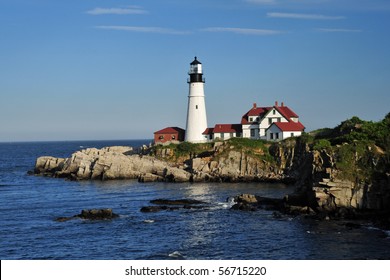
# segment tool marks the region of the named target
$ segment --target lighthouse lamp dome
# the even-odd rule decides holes
[[[200,63],[197,59],[197,57],[195,57],[193,62],[191,62],[190,67],[189,75],[190,74],[202,74],[202,66],[201,61]]]

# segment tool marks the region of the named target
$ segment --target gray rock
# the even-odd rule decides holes
[[[62,159],[51,157],[42,157],[38,158],[36,164],[34,174],[50,174],[55,177],[65,177],[78,180],[97,179],[105,180],[120,179],[138,179],[143,182],[158,181],[187,182],[190,180],[191,174],[184,170],[175,167],[171,167],[167,162],[162,161],[150,156],[128,155],[126,154],[132,151],[132,147],[109,147],[100,149],[90,148],[75,152],[70,158]]]

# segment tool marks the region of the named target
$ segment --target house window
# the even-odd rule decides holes
[[[164,139],[164,137],[165,136],[161,135],[159,137],[160,140]]]
[[[274,137],[272,136],[274,136],[273,133],[270,133],[270,138],[272,141]]]
[[[172,135],[171,138],[174,139],[176,138],[175,135]]]
[[[255,137],[255,129],[251,129],[250,131],[251,137]]]
[[[267,119],[269,120],[269,125],[271,125],[273,121],[272,118]]]
[[[294,137],[294,133],[291,133],[291,137]]]
[[[276,114],[276,110],[274,108],[273,113],[274,116]]]
[[[275,138],[278,139],[279,139],[279,133],[275,133]]]
[[[280,122],[281,122],[281,118],[277,118],[277,121]]]
[[[219,134],[221,135],[221,139],[224,139],[224,133]]]
[[[198,105],[196,105],[196,109],[198,109]]]
[[[250,122],[253,122],[253,118],[251,116],[249,119]]]
[[[230,138],[233,138],[234,137],[234,133],[230,133]]]

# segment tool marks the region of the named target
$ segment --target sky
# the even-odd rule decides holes
[[[203,65],[208,123],[210,127],[218,123],[239,123],[242,117],[256,102],[258,106],[273,106],[275,101],[282,102],[298,114],[307,131],[334,126],[355,115],[365,120],[380,121],[390,110],[390,0],[142,0],[0,0],[0,141],[102,140],[121,139],[151,139],[155,131],[170,126],[185,127],[188,96],[188,75],[189,65],[196,55]]]

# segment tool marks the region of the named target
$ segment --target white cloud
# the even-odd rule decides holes
[[[128,7],[120,8],[100,8],[98,7],[88,11],[85,13],[92,15],[105,15],[109,14],[114,15],[120,15],[139,14],[144,14],[148,13],[147,11],[138,6],[126,6]]]
[[[331,16],[316,14],[310,14],[290,13],[285,13],[273,12],[269,12],[268,14],[267,12],[267,17],[272,18],[282,18],[295,19],[314,20],[338,20],[345,19],[345,17],[343,16]]]
[[[245,2],[253,4],[262,5],[271,5],[287,7],[295,7],[304,5],[305,7],[315,5],[323,4],[327,4],[331,2],[333,0],[242,0]],[[342,0],[336,0],[339,1],[344,1]],[[357,0],[352,0],[355,1]]]
[[[132,32],[153,33],[165,34],[178,35],[185,35],[191,33],[187,31],[181,31],[167,28],[157,27],[150,27],[130,26],[97,26],[94,28],[109,30],[127,31]]]
[[[343,29],[339,28],[341,29],[329,28],[319,28],[314,30],[317,30],[315,31],[324,32],[342,32],[346,33],[350,32],[351,33],[355,33],[362,32],[362,30],[354,29]]]
[[[258,29],[240,28],[236,28],[216,27],[210,27],[208,28],[201,29],[201,31],[212,32],[229,32],[238,34],[251,35],[272,35],[284,33],[282,31],[265,29]]]

